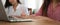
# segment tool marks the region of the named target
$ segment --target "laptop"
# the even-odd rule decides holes
[[[4,8],[1,0],[0,1],[0,20],[4,21],[15,22],[29,22],[33,20],[31,19],[27,19],[17,18],[9,17],[7,16]]]

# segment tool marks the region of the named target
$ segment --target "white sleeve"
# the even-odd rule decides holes
[[[22,5],[22,7],[26,15],[30,15],[29,14],[28,8],[24,5]]]
[[[26,15],[29,15],[29,12],[27,7],[24,8],[25,10]]]
[[[29,15],[29,12],[27,7],[26,10],[26,14]]]

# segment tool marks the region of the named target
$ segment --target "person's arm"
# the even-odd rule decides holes
[[[29,15],[28,8],[26,6],[22,5],[22,8],[24,12],[23,11],[21,15],[24,16],[25,14],[25,16]]]
[[[42,16],[42,8],[40,8],[38,12],[35,13],[35,16]]]
[[[28,8],[24,6],[24,12],[26,15],[27,17],[29,14]]]
[[[15,16],[13,17],[22,18],[26,18],[24,17],[29,15],[29,13],[27,7],[24,7],[22,11],[21,9],[22,12],[20,16]]]
[[[27,15],[31,14],[28,12],[28,8],[26,8],[25,11],[26,15]]]

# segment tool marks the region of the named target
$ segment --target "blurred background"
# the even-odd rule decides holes
[[[28,8],[30,8],[32,11],[32,13],[36,13],[41,7],[44,1],[42,0],[20,0],[22,4]],[[7,0],[2,0],[3,6],[5,5],[5,1]]]

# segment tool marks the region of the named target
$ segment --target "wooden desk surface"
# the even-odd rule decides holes
[[[35,17],[31,17],[30,15],[31,19],[33,19],[33,22],[22,22],[12,23],[0,21],[0,25],[60,25],[60,23],[53,20],[46,17],[40,17],[42,16]]]

